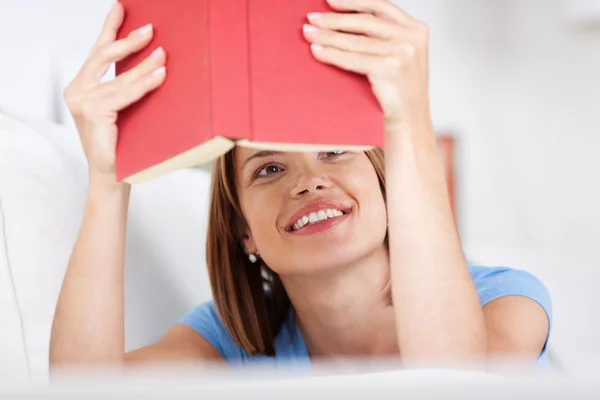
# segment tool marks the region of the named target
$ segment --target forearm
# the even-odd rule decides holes
[[[50,347],[50,365],[73,363],[96,363],[122,361],[124,354],[124,262],[126,224],[129,195],[129,187],[110,185],[91,180],[88,198],[82,225],[67,270],[58,301],[53,324]]]
[[[424,118],[417,122],[389,129],[386,135],[386,174],[391,272],[393,301],[396,314],[399,345],[405,362],[440,361],[454,361],[479,355],[486,349],[484,320],[476,291],[466,264],[453,218],[442,164],[439,157],[434,133],[429,118]]]

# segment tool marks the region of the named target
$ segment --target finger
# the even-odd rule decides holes
[[[161,86],[164,82],[166,78],[166,66],[162,66],[142,76],[138,79],[130,82],[113,80],[103,85],[104,93],[100,102],[106,101],[105,106],[114,111],[120,111],[142,99],[145,95]]]
[[[95,93],[94,97],[101,97],[109,95],[118,88],[124,88],[134,83],[155,70],[165,65],[166,61],[166,55],[161,46],[153,51],[151,55],[145,59],[139,64],[108,83],[101,85]]]
[[[318,60],[323,63],[335,66],[344,70],[361,74],[366,75],[373,73],[378,61],[378,57],[372,55],[348,52],[331,47],[327,47],[312,43],[311,48],[313,56]]]
[[[305,38],[311,43],[318,44],[323,46],[336,48],[345,51],[359,53],[382,56],[387,55],[391,55],[394,51],[396,43],[363,35],[350,34],[318,28],[305,23],[303,30]]]
[[[395,38],[399,36],[398,31],[399,27],[395,24],[371,14],[361,13],[310,13],[307,17],[311,24],[317,27],[322,28],[350,33],[361,34],[387,40]]]
[[[164,65],[166,61],[166,55],[162,47],[158,47],[160,48],[155,49],[152,54],[145,59],[138,65],[117,77],[116,80],[123,81],[124,84],[129,84],[140,79],[142,77],[146,75],[156,69]]]
[[[99,48],[95,52],[86,63],[84,71],[86,78],[97,84],[101,77],[105,74],[112,63],[119,61],[131,54],[139,51],[146,47],[150,42],[153,36],[153,29],[150,23],[130,33],[126,38],[106,44]]]
[[[92,52],[99,47],[111,42],[115,41],[117,36],[118,31],[123,22],[125,13],[123,5],[119,1],[115,1],[111,9],[107,15],[100,34],[92,48]]]
[[[377,15],[384,16],[397,23],[412,27],[416,22],[416,20],[403,10],[392,2],[388,0],[327,0],[330,6],[335,9],[342,11],[352,11],[364,13],[371,13]]]

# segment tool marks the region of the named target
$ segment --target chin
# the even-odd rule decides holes
[[[347,240],[342,241],[334,240],[327,240],[317,243],[310,247],[304,247],[301,249],[290,249],[288,253],[288,264],[280,274],[308,274],[325,272],[347,267],[353,264],[360,262],[375,253],[384,246],[385,231],[380,237],[374,235],[367,237],[363,235]]]

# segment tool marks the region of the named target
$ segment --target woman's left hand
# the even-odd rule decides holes
[[[384,114],[387,127],[413,122],[415,118],[429,118],[428,28],[425,24],[414,19],[394,4],[387,0],[327,0],[331,7],[340,12],[312,13],[307,16],[311,24],[304,25],[304,37],[310,42],[314,57],[321,62],[367,76]]]

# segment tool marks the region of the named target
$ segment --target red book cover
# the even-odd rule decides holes
[[[118,120],[119,136],[117,146],[117,179],[133,183],[142,182],[177,169],[189,167],[210,161],[230,150],[238,140],[240,145],[284,150],[333,149],[383,146],[383,117],[366,77],[323,64],[313,58],[309,43],[303,38],[302,29],[308,12],[331,11],[325,0],[298,0],[290,2],[266,0],[122,0],[125,10],[125,19],[117,38],[124,38],[132,31],[148,23],[154,24],[154,39],[145,49],[117,63],[117,76],[136,66],[160,45],[164,48],[167,56],[167,76],[163,85],[120,113]]]
[[[153,24],[154,36],[150,44],[141,51],[115,64],[117,76],[135,67],[161,45],[167,54],[167,77],[163,85],[136,103],[120,112],[118,120],[119,133],[116,151],[116,169],[117,179],[133,182],[140,182],[170,171],[204,162],[231,148],[234,144],[218,138],[249,138],[250,132],[248,101],[247,50],[246,27],[237,25],[239,21],[245,21],[246,11],[241,7],[231,9],[221,6],[244,2],[229,0],[214,1],[204,0],[120,0],[125,9],[125,18],[118,35],[118,39],[124,38],[131,32],[149,23]]]
[[[290,1],[250,0],[249,5],[249,48],[253,134],[252,139],[259,148],[262,143],[313,145],[338,147],[361,146],[383,147],[383,119],[380,107],[365,76],[345,71],[337,67],[324,64],[314,59],[309,44],[303,36],[302,27],[307,21],[306,15],[311,12],[327,12],[332,10],[324,0],[302,0]]]

